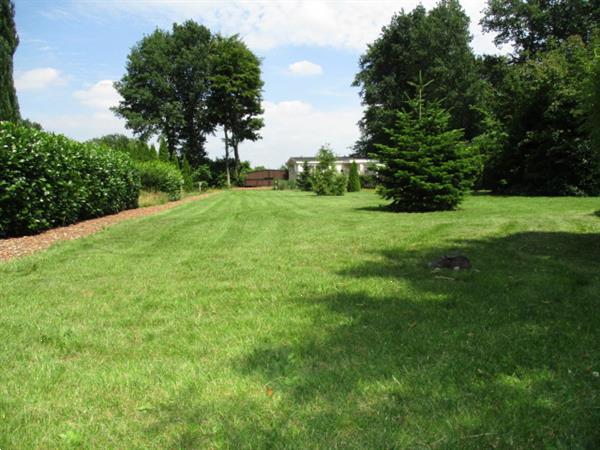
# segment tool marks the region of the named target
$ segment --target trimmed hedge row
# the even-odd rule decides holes
[[[118,212],[122,210],[137,207],[140,187],[139,175],[129,156],[94,144],[82,144],[60,135],[48,133],[8,122],[0,122],[0,237],[16,236],[36,233],[49,228],[73,223],[82,220]]]
[[[155,160],[156,161],[138,162],[136,166],[140,173],[142,189],[152,191],[160,191],[166,193],[170,201],[181,199],[181,192],[184,182],[181,172],[171,163]]]

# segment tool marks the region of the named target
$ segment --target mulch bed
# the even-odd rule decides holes
[[[129,219],[147,216],[170,209],[179,205],[202,199],[214,194],[214,192],[187,197],[181,200],[153,206],[128,210],[115,214],[76,223],[68,226],[51,229],[36,235],[13,238],[0,239],[0,261],[6,261],[15,258],[33,253],[47,248],[56,241],[65,240],[72,240],[98,232],[111,225]]]

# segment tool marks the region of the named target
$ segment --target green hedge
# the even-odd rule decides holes
[[[155,191],[160,191],[166,193],[171,201],[181,199],[181,192],[184,182],[181,172],[171,163],[155,160],[157,161],[142,162],[135,164],[140,172],[142,188],[146,190]]]
[[[137,207],[140,186],[138,173],[128,155],[91,144],[83,144],[62,136],[7,122],[0,122],[0,237],[16,236],[36,233],[49,228],[73,223],[81,220],[118,212],[122,210]]]

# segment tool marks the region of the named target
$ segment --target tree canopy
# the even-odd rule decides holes
[[[592,29],[600,23],[600,3],[596,0],[489,0],[481,21],[484,31],[491,31],[496,32],[495,43],[499,45],[509,43],[513,45],[518,53],[526,53],[531,54],[548,49],[551,42],[560,43],[565,41],[571,36],[578,35],[586,44],[592,37]]]
[[[362,136],[357,146],[358,153],[363,155],[376,152],[375,143],[389,142],[385,129],[393,125],[395,118],[395,111],[402,107],[407,98],[412,95],[413,89],[410,84],[416,80],[420,72],[426,80],[434,80],[435,84],[426,94],[428,100],[440,99],[442,106],[450,111],[450,125],[455,128],[463,128],[469,139],[477,133],[479,114],[470,106],[476,103],[480,88],[480,82],[477,75],[475,57],[470,47],[469,19],[457,0],[442,0],[429,13],[421,4],[408,14],[403,10],[392,18],[391,23],[383,29],[381,34],[361,57],[359,63],[360,69],[354,80],[354,86],[359,86],[365,112],[360,124]]]
[[[181,24],[174,24],[171,31],[156,30],[141,40],[132,50],[128,57],[126,74],[114,85],[124,100],[113,110],[120,116],[126,119],[128,127],[143,138],[153,135],[161,135],[166,141],[171,160],[175,154],[187,159],[191,167],[197,167],[206,160],[205,142],[207,135],[213,133],[218,125],[225,127],[227,133],[226,146],[232,145],[235,153],[236,173],[240,168],[238,143],[246,139],[257,139],[262,122],[261,93],[263,83],[260,77],[260,61],[237,36],[227,37],[212,34],[207,28],[192,21]]]

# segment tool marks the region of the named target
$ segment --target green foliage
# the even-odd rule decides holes
[[[189,192],[194,190],[194,186],[191,167],[186,157],[184,155],[181,172],[184,182],[183,187],[185,191]]]
[[[358,166],[354,160],[351,164],[349,173],[348,178],[348,184],[347,188],[348,192],[359,192],[361,189],[361,184],[359,175],[358,170]]]
[[[417,89],[417,96],[407,102],[407,109],[397,111],[395,128],[387,129],[392,145],[378,145],[378,159],[383,166],[378,168],[380,183],[379,192],[383,197],[392,201],[391,207],[395,210],[409,212],[447,210],[456,208],[461,201],[465,192],[471,185],[474,178],[476,167],[472,153],[463,140],[463,130],[449,128],[450,114],[436,102],[426,102],[422,95],[425,86],[420,79]]]
[[[363,174],[359,176],[361,187],[362,188],[366,188],[371,189],[376,187],[377,185],[377,180],[375,175],[369,174]]]
[[[209,93],[209,80],[211,33],[207,28],[192,21],[188,21],[181,25],[174,24],[171,32],[157,30],[142,39],[130,52],[126,67],[127,71],[121,80],[115,83],[115,87],[124,99],[114,110],[118,115],[126,119],[127,127],[143,137],[159,134],[165,137],[171,156],[179,149],[182,154],[186,154],[191,164],[198,165],[206,155],[204,148],[205,136],[214,130],[214,124],[208,119],[207,101]]]
[[[147,161],[157,159],[157,154],[153,147],[149,146],[146,142],[120,134],[111,134],[90,140],[89,142],[96,143],[127,154],[135,161]]]
[[[298,185],[296,181],[292,180],[280,179],[278,179],[273,181],[273,190],[293,190],[298,189]]]
[[[312,189],[317,195],[324,196],[342,196],[346,191],[347,183],[347,179],[345,175],[337,172],[334,164],[335,160],[335,156],[329,146],[325,145],[319,151],[317,155],[318,163],[312,175]]]
[[[171,201],[181,199],[181,192],[184,182],[181,172],[170,163],[166,163],[161,161],[155,160],[156,161],[141,162],[136,165],[140,173],[142,189],[150,191],[158,191],[166,193]]]
[[[312,191],[312,186],[313,182],[312,175],[312,171],[308,162],[309,161],[304,161],[302,168],[302,172],[298,175],[297,180],[297,185],[300,190],[305,191]]]
[[[164,162],[168,162],[170,158],[169,155],[169,150],[166,141],[163,136],[160,136],[159,141],[159,147],[158,158],[159,160]]]
[[[129,156],[92,143],[83,144],[58,135],[43,132],[30,127],[4,122],[0,124],[0,237],[13,236],[36,233],[49,228],[73,223],[79,220],[115,213],[122,210],[137,207],[140,184],[138,174]]]
[[[259,131],[264,125],[261,115],[263,111],[261,103],[263,82],[261,78],[260,60],[241,40],[238,35],[227,37],[217,35],[212,39],[211,46],[210,96],[208,100],[210,117],[214,124],[222,126],[224,130],[225,150],[225,158],[229,158],[229,147],[233,148],[234,158],[234,167],[233,178],[240,182],[241,163],[239,153],[239,144],[245,140],[255,141],[260,139]]]
[[[530,0],[488,0],[487,7],[484,12],[484,17],[481,22],[485,31],[496,33],[494,41],[498,45],[510,42],[521,55],[529,55],[546,50],[551,47],[553,42],[565,42],[570,36],[579,35],[586,43],[590,40],[594,29],[600,22],[600,2],[592,0],[558,0],[552,1]]]
[[[201,182],[203,183],[203,187],[210,186],[212,185],[213,176],[212,175],[210,165],[204,164],[199,166],[193,171],[192,176],[193,182],[197,185]]]
[[[19,41],[14,20],[15,11],[13,2],[10,0],[0,0],[0,121],[16,121],[20,119],[19,107],[13,80],[13,56],[19,43]]]
[[[354,85],[359,87],[365,111],[360,123],[362,135],[356,146],[359,155],[366,156],[377,152],[376,144],[390,144],[387,128],[392,127],[396,119],[394,111],[402,108],[407,97],[412,96],[413,90],[410,83],[422,73],[425,79],[435,80],[435,84],[425,94],[427,100],[440,100],[442,106],[450,111],[450,127],[462,128],[469,139],[479,132],[480,114],[472,106],[478,104],[484,84],[478,77],[475,57],[470,45],[469,19],[457,0],[441,0],[429,13],[421,4],[408,14],[402,11],[394,16],[390,24],[383,29],[381,34],[360,58],[360,70],[354,79]]]
[[[542,195],[595,195],[600,193],[600,152],[593,148],[584,125],[589,114],[585,111],[586,82],[591,78],[591,50],[583,44],[579,37],[571,37],[561,44],[532,58],[511,67],[503,87],[506,94],[503,120],[506,124],[506,143],[499,153],[489,162],[486,171],[490,176],[490,187],[497,192]]]
[[[593,44],[591,50],[593,57],[590,63],[589,75],[584,85],[584,99],[583,103],[584,107],[584,132],[588,133],[590,137],[590,142],[593,154],[600,155],[600,35]]]

